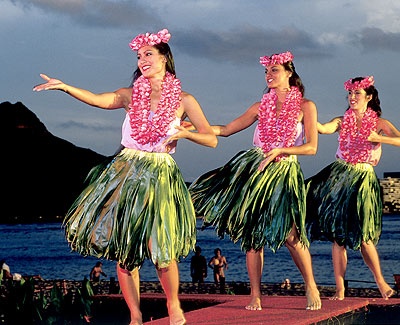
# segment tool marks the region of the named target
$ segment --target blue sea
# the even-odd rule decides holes
[[[77,253],[71,251],[64,237],[64,233],[60,223],[36,223],[32,224],[0,224],[0,259],[5,259],[12,271],[24,275],[39,275],[45,279],[81,280],[88,276],[91,269],[98,259],[90,257],[83,257]],[[227,238],[220,240],[212,227],[201,231],[201,220],[197,222],[198,230],[197,243],[202,249],[202,254],[209,260],[213,255],[214,249],[219,247],[229,263],[225,281],[248,282],[245,258],[245,254],[241,252],[239,243],[235,244]],[[393,274],[400,273],[400,215],[384,215],[383,220],[383,229],[381,238],[377,247],[380,258],[382,270],[386,280],[390,284],[394,284]],[[271,283],[281,283],[285,278],[289,278],[292,283],[303,283],[302,277],[294,264],[286,247],[282,247],[276,254],[265,248],[265,261],[262,282]],[[312,242],[310,248],[312,256],[314,273],[318,285],[334,285],[334,279],[331,258],[331,244],[327,242]],[[368,288],[376,288],[372,274],[364,263],[359,251],[348,250],[348,265],[346,278],[349,282],[349,287]],[[142,267],[140,272],[142,281],[158,281],[154,267],[150,261],[146,261]],[[190,262],[191,254],[186,258],[181,260],[179,267],[181,281],[190,282]],[[116,277],[115,262],[103,260],[103,269],[109,278]],[[211,269],[206,281],[213,282]]]

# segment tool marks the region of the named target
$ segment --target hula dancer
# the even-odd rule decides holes
[[[244,307],[249,310],[261,310],[261,280],[264,261],[264,246],[266,245],[275,253],[283,244],[288,248],[295,263],[302,275],[306,285],[307,309],[317,310],[321,308],[321,301],[314,278],[305,225],[305,206],[306,194],[303,175],[296,155],[314,155],[317,150],[318,135],[317,128],[317,109],[313,102],[303,97],[304,86],[293,65],[293,55],[289,52],[260,57],[260,62],[265,68],[265,78],[268,89],[260,101],[253,104],[240,116],[226,125],[212,126],[216,135],[226,137],[248,128],[257,121],[253,142],[254,148],[239,153],[226,164],[199,177],[189,188],[192,196],[197,214],[204,216],[205,225],[215,225],[220,238],[227,233],[233,242],[241,241],[241,249],[246,252],[246,260],[251,289],[251,298],[249,304]]]
[[[382,274],[376,246],[380,238],[382,226],[382,211],[381,190],[379,182],[374,170],[381,157],[381,142],[400,146],[400,131],[396,129],[392,123],[381,117],[380,99],[372,76],[351,78],[343,84],[348,94],[348,108],[343,116],[336,117],[329,122],[324,124],[318,123],[318,131],[323,134],[339,133],[339,143],[336,154],[336,161],[327,166],[314,176],[306,180],[308,188],[307,203],[307,226],[310,231],[311,240],[332,241],[332,256],[336,287],[336,291],[331,300],[343,300],[345,296],[345,275],[347,264],[347,247],[353,250],[360,250],[365,262],[373,274],[381,294],[384,299],[391,297],[394,292],[384,279]]]
[[[137,68],[134,74],[133,87],[121,88],[115,91],[98,94],[66,84],[59,80],[41,74],[46,83],[34,87],[34,91],[47,90],[61,90],[87,104],[104,109],[125,108],[126,117],[122,127],[122,144],[124,148],[106,167],[100,166],[92,172],[89,185],[77,199],[66,216],[64,224],[67,238],[73,250],[83,254],[117,261],[117,271],[119,283],[126,302],[130,310],[131,324],[142,324],[139,293],[139,269],[145,259],[151,259],[156,267],[158,276],[166,295],[170,324],[185,324],[185,318],[178,299],[179,279],[177,261],[182,256],[186,256],[194,248],[196,240],[196,219],[191,199],[182,175],[171,155],[175,150],[177,139],[185,138],[199,144],[211,147],[217,146],[217,139],[200,106],[193,96],[181,90],[180,80],[176,77],[173,57],[168,42],[171,36],[168,30],[164,29],[155,34],[141,34],[134,38],[129,45],[133,51],[137,52]],[[196,126],[198,133],[191,132],[180,125],[185,116]]]

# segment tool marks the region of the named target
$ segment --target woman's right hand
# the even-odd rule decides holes
[[[65,85],[62,81],[61,81],[57,79],[51,78],[44,74],[40,74],[40,75],[46,82],[35,86],[33,87],[33,91],[52,90],[65,90],[63,89]]]
[[[278,155],[282,154],[282,149],[280,148],[272,148],[268,153],[264,154],[265,159],[261,161],[261,162],[258,168],[258,171],[262,172],[266,167],[266,166],[274,160]]]

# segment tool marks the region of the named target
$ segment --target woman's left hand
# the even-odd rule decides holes
[[[271,162],[275,160],[276,157],[281,154],[281,149],[279,148],[274,148],[264,155],[265,157],[265,158],[260,164],[258,168],[258,171],[263,171],[267,165]]]
[[[368,141],[373,142],[380,142],[380,137],[381,137],[377,132],[373,131],[372,131],[369,136],[368,139]]]
[[[165,145],[167,152],[169,152],[174,148],[175,148],[177,144],[177,140],[183,138],[187,138],[189,135],[190,131],[188,131],[185,127],[181,126],[175,126],[176,129],[178,129],[178,132],[174,133],[174,134],[167,138],[163,141],[163,145]]]

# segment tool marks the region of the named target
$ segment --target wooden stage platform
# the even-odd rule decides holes
[[[263,296],[262,301],[263,310],[259,311],[248,311],[244,307],[249,301],[249,295],[192,294],[180,294],[182,308],[185,312],[187,325],[196,324],[220,325],[257,324],[279,325],[283,324],[304,325],[316,324],[320,325],[329,324],[400,324],[400,298],[392,298],[385,300],[381,298],[349,297],[341,301],[332,301],[325,297],[322,298],[322,309],[316,311],[306,310],[306,296]],[[141,300],[145,325],[169,325],[169,320],[166,316],[165,301],[165,295],[157,293],[141,293]],[[101,298],[102,303],[96,307],[96,298],[94,303],[95,311],[93,323],[98,324],[104,324],[100,320],[106,321],[100,310],[110,309],[110,302],[113,301],[111,309],[119,313],[129,315],[121,295],[117,294]],[[127,325],[130,319],[126,318]]]

